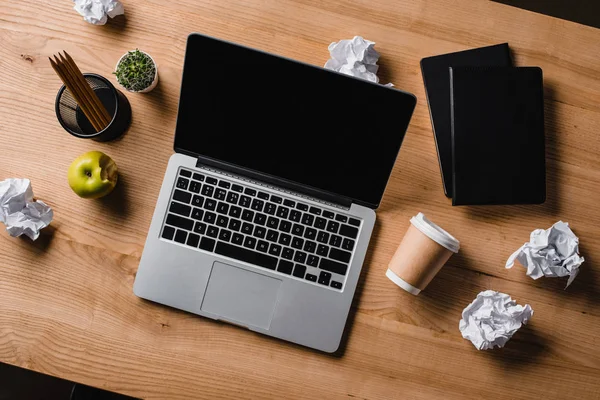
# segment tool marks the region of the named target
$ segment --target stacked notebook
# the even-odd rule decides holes
[[[476,49],[426,58],[421,61],[422,70],[445,192],[448,197],[452,197],[454,205],[499,204],[522,204],[543,203],[545,199],[545,161],[542,70],[536,67],[512,67],[508,45],[502,44]]]

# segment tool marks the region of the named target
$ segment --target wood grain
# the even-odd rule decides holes
[[[126,15],[99,27],[86,24],[67,1],[42,0],[33,3],[17,0],[3,3],[0,28],[0,178],[29,177],[36,195],[55,209],[55,220],[36,243],[0,234],[0,361],[129,395],[151,399],[225,398],[384,399],[546,398],[567,399],[600,399],[600,202],[600,30],[486,1],[431,0],[184,0],[173,2],[154,0],[125,0]],[[141,300],[132,295],[132,285],[172,144],[186,35],[196,31],[318,65],[328,60],[327,44],[359,34],[376,42],[381,55],[381,79],[416,94],[419,102],[378,215],[378,222],[356,296],[341,354],[330,356]],[[548,201],[542,206],[452,207],[444,196],[419,65],[422,57],[508,41],[517,65],[538,65],[544,70],[548,177]],[[83,72],[96,72],[109,78],[116,62],[125,51],[136,48],[149,52],[159,63],[160,84],[148,95],[126,94],[134,110],[131,129],[121,140],[107,144],[75,139],[61,129],[54,114],[54,99],[60,83],[46,59],[63,48],[76,59]],[[395,287],[383,274],[412,216],[420,210],[461,240],[461,252],[452,258],[423,294],[415,297]],[[505,259],[527,239],[532,228],[548,227],[559,219],[569,222],[581,240],[581,250],[586,259],[580,275],[567,291],[560,279],[531,280],[520,267],[504,270]],[[478,352],[457,331],[461,312],[481,289],[506,291],[521,304],[530,303],[536,315],[502,350]],[[121,175],[115,193],[96,202],[77,198],[68,187],[66,173],[71,160],[87,150],[103,150],[117,162]]]

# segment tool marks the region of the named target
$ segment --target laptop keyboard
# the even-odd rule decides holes
[[[180,168],[161,235],[162,238],[248,263],[317,284],[341,290],[347,274],[361,223],[359,219],[287,198]]]

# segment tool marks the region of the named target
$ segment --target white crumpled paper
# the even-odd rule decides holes
[[[459,328],[464,338],[470,340],[478,350],[485,350],[494,348],[496,346],[500,348],[503,347],[516,331],[532,317],[533,311],[528,304],[524,306],[518,305],[509,295],[491,290],[487,290],[479,293],[474,301],[463,310],[462,317],[459,324]]]
[[[104,25],[107,21],[108,17],[113,18],[118,15],[124,14],[124,8],[121,2],[117,0],[72,0],[75,4],[74,9],[83,16],[85,21],[95,25]]]
[[[565,289],[571,284],[579,272],[580,265],[584,262],[584,258],[578,255],[579,250],[578,246],[579,240],[569,227],[568,223],[560,221],[547,230],[537,229],[532,232],[530,236],[530,242],[525,243],[521,248],[511,255],[506,263],[506,268],[510,268],[514,265],[514,261],[518,260],[527,270],[526,274],[535,280],[542,276],[553,277],[560,277],[569,276]]]
[[[324,67],[331,70],[373,82],[379,83],[379,79],[376,75],[379,67],[377,63],[380,56],[378,52],[374,49],[375,43],[365,39],[360,36],[356,36],[350,40],[342,40],[330,44],[328,48],[331,57],[326,63]],[[393,84],[389,83],[385,86],[393,86]]]
[[[0,222],[4,223],[9,234],[14,237],[24,234],[34,241],[38,238],[41,229],[49,225],[53,217],[53,210],[42,201],[33,201],[33,194],[30,181],[29,179],[6,179],[0,183]]]

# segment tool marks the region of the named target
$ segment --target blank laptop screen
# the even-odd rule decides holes
[[[409,94],[312,66],[193,33],[188,39],[175,139],[175,150],[190,154],[203,156],[349,198],[372,207],[378,207],[416,103],[415,98]]]

